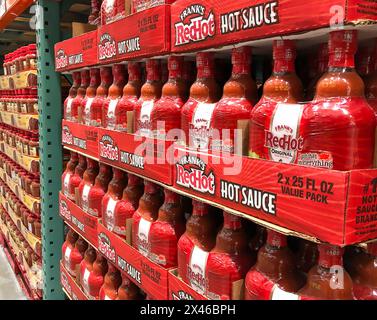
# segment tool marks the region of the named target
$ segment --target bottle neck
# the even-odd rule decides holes
[[[328,269],[329,269],[334,266],[342,266],[343,264],[343,249],[339,247],[331,245],[324,244],[320,244],[322,245],[319,245],[319,258],[318,265],[323,268]]]
[[[95,88],[99,86],[101,82],[101,80],[100,73],[98,69],[93,69],[95,70],[91,70],[90,82],[90,86]]]
[[[160,188],[155,184],[151,182],[147,181],[146,180],[144,189],[145,193],[152,194],[154,194],[160,191]]]
[[[280,233],[276,232],[272,230],[268,230],[267,235],[267,239],[266,244],[270,246],[278,249],[282,248],[287,247],[287,237],[284,235]]]
[[[295,73],[295,61],[292,59],[276,59],[274,60],[273,73],[276,74]]]
[[[200,80],[213,79],[214,77],[214,69],[210,67],[200,67],[202,68],[198,68],[197,73],[197,79]]]
[[[248,63],[236,63],[238,64],[233,64],[232,71],[232,76],[234,77],[240,75],[249,75],[250,73],[250,64]]]
[[[346,68],[353,69],[355,68],[355,64],[354,53],[352,52],[340,51],[336,51],[338,52],[330,52],[329,57],[329,69],[336,68]]]
[[[113,76],[113,85],[117,86],[118,87],[123,88],[127,81],[126,76],[125,66],[123,65],[114,65],[112,70]]]
[[[238,230],[242,228],[241,219],[238,217],[229,213],[224,212],[224,223],[223,228],[225,229],[234,230]]]
[[[193,208],[192,215],[200,217],[209,214],[208,205],[205,204],[197,201],[193,201]]]
[[[96,186],[103,188],[107,187],[107,185],[109,182],[110,176],[111,178],[112,171],[110,167],[106,165],[100,165],[98,176],[96,178]]]
[[[83,88],[87,88],[89,86],[91,78],[90,79],[90,74],[88,70],[86,70],[81,72],[81,87]]]
[[[106,88],[110,87],[113,81],[113,77],[111,69],[112,68],[106,67],[100,69],[101,87],[105,87]]]

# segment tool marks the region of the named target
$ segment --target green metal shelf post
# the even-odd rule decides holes
[[[60,282],[60,270],[59,263],[61,256],[61,249],[63,241],[63,222],[59,215],[59,191],[61,187],[60,181],[62,169],[61,124],[62,115],[60,75],[54,70],[54,44],[60,40],[60,2],[53,0],[38,0],[38,4],[43,10],[43,22],[41,27],[37,28],[38,72],[38,93],[39,115],[40,151],[41,187],[42,241],[44,293],[44,300],[61,300],[65,298]]]

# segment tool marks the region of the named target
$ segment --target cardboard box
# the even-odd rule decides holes
[[[96,30],[97,27],[93,25],[87,24],[86,23],[72,22],[72,37],[76,37],[88,32],[90,32]]]
[[[89,300],[78,284],[69,273],[64,266],[62,262],[60,262],[61,278],[61,282],[63,289],[66,293],[69,296],[70,300]]]

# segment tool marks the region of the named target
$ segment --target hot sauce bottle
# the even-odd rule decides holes
[[[69,193],[72,201],[76,202],[76,189],[78,189],[80,185],[83,178],[83,175],[87,167],[87,162],[85,157],[79,154],[78,156],[79,162],[75,169],[74,174],[71,178],[69,182]]]
[[[318,53],[317,62],[317,71],[315,76],[311,81],[308,87],[307,88],[306,95],[306,99],[309,101],[313,99],[315,95],[317,82],[323,75],[327,70],[328,66],[329,55],[328,48],[328,43],[324,43],[319,46]]]
[[[63,263],[65,267],[70,274],[75,274],[75,269],[71,268],[71,255],[76,243],[79,238],[79,236],[76,232],[71,229],[69,229],[68,233],[67,233],[65,242],[63,243],[62,250]]]
[[[73,72],[72,76],[73,80],[73,82],[71,88],[70,88],[68,97],[65,99],[64,104],[64,119],[67,120],[72,120],[72,106],[73,100],[76,96],[81,83],[81,79],[80,72]]]
[[[140,289],[126,277],[127,276],[122,275],[122,283],[118,290],[118,295],[117,300],[144,300],[144,296],[141,293]]]
[[[214,54],[210,52],[199,52],[196,57],[197,67],[197,79],[190,89],[190,96],[188,100],[182,108],[181,127],[185,135],[182,140],[187,145],[192,148],[199,149],[208,150],[211,133],[210,126],[213,112],[217,102],[220,98],[221,91],[219,86],[215,79],[215,75]]]
[[[141,79],[141,64],[137,62],[128,62],[128,83],[124,86],[123,90],[123,94],[117,106],[117,111],[115,115],[115,130],[120,131],[127,131],[129,127],[128,120],[128,112],[133,112],[139,98],[142,84]]]
[[[113,83],[110,87],[108,92],[108,96],[104,104],[103,113],[103,119],[102,126],[105,128],[114,130],[116,126],[116,117],[118,110],[118,104],[121,97],[122,93],[124,87],[127,82],[127,75],[125,65],[121,64],[116,64],[112,66],[113,79]]]
[[[240,218],[229,213],[224,212],[224,223],[223,227],[217,235],[215,248],[211,250],[207,261],[206,272],[206,278],[208,282],[208,288],[207,297],[216,300],[228,300],[236,298],[232,295],[234,283],[245,278],[246,274],[250,268],[256,261],[256,256],[250,249],[248,245],[248,236],[242,225]],[[241,284],[238,285],[241,289]]]
[[[256,106],[252,109],[251,116],[249,142],[249,157],[261,158],[284,162],[291,162],[290,156],[283,153],[278,149],[270,151],[270,146],[269,141],[275,136],[284,136],[285,131],[280,131],[276,124],[280,118],[282,119],[279,123],[284,121],[286,117],[292,118],[299,115],[300,108],[293,104],[302,100],[303,94],[303,87],[301,82],[295,72],[295,66],[296,50],[294,42],[290,40],[275,40],[273,43],[273,57],[274,63],[273,72],[270,78],[264,84],[262,97]]]
[[[97,88],[98,88],[101,82],[100,73],[100,69],[98,68],[93,68],[89,70],[90,74],[90,83],[86,90],[86,94],[79,107],[78,114],[78,120],[79,122],[84,124],[89,123],[89,118],[91,110],[91,106],[96,95]]]
[[[151,113],[157,100],[160,99],[162,91],[161,70],[161,65],[160,60],[155,59],[151,59],[146,62],[147,79],[146,83],[142,86],[141,91],[141,95],[134,109],[135,113],[134,128],[134,132],[139,135],[144,136],[150,137],[152,133]]]
[[[84,258],[84,255],[88,247],[87,243],[83,238],[79,237],[75,244],[74,248],[72,251],[70,258],[70,273],[76,277],[80,271],[80,267],[79,267],[81,263]]]
[[[124,189],[127,185],[127,174],[123,171],[119,169],[113,168],[113,177],[108,186],[108,189],[102,200],[102,220],[105,227],[110,231],[114,231],[115,227],[115,213],[116,207],[122,197]]]
[[[318,260],[318,249],[316,244],[312,242],[306,240],[300,239],[298,245],[298,250],[296,254],[296,263],[298,270],[300,270],[306,273],[315,265],[317,264]]]
[[[65,196],[72,200],[74,200],[74,190],[70,187],[71,183],[70,183],[75,171],[75,169],[78,164],[78,154],[74,152],[70,151],[71,156],[69,161],[67,164],[66,169],[63,173],[62,178],[62,191]]]
[[[120,271],[111,264],[108,265],[108,270],[106,274],[104,279],[104,283],[101,288],[99,294],[99,300],[117,300],[118,298],[118,289],[121,285],[122,283],[122,279]]]
[[[305,285],[305,275],[296,269],[296,263],[294,255],[287,246],[287,237],[284,235],[268,229],[267,240],[265,245],[259,250],[256,263],[247,274],[245,281],[245,300],[298,300],[297,295],[293,294]]]
[[[153,136],[163,140],[167,138],[173,139],[179,135],[178,130],[174,133],[172,132],[167,136],[168,132],[175,129],[180,129],[181,123],[181,109],[184,103],[186,91],[186,85],[183,79],[183,57],[174,56],[170,56],[168,60],[169,78],[162,88],[162,96],[156,103],[151,113],[151,117]]]
[[[97,256],[96,251],[93,247],[89,246],[87,250],[85,251],[84,258],[80,264],[80,283],[85,293],[89,293],[89,282],[88,284],[89,277],[93,269],[93,264],[96,259]]]
[[[91,0],[91,11],[88,19],[88,23],[92,25],[100,25],[100,10],[102,1],[100,0]]]
[[[186,231],[178,241],[178,274],[181,279],[192,287],[196,291],[201,294],[206,294],[207,290],[206,269],[209,252],[215,247],[218,228],[214,215],[210,213],[209,206],[198,201],[193,200],[193,212],[186,224]]]
[[[184,216],[184,212],[181,201],[181,196],[169,190],[165,190],[165,199],[163,205],[159,208],[158,217],[156,221],[152,223],[149,233],[149,242],[150,246],[149,251],[149,257],[151,260],[167,269],[177,266],[177,245],[178,241],[185,231],[185,226],[186,222]]]
[[[329,69],[322,77],[317,84],[316,95],[313,103],[309,104],[302,113],[302,119],[299,128],[299,135],[298,140],[302,141],[302,145],[299,151],[297,164],[340,170],[365,169],[373,167],[374,146],[376,122],[372,108],[368,104],[364,95],[364,85],[362,80],[355,70],[354,65],[354,57],[357,46],[357,31],[353,30],[343,30],[330,32],[329,49]]]
[[[102,120],[103,108],[106,98],[108,94],[109,87],[110,87],[113,81],[112,69],[109,67],[100,67],[100,73],[101,83],[99,87],[98,87],[96,91],[96,95],[90,106],[86,105],[85,118],[85,124],[88,125],[98,127],[102,125]]]
[[[150,248],[150,242],[149,235],[151,226],[153,222],[157,220],[159,209],[163,203],[163,195],[159,186],[149,181],[145,181],[144,192],[143,196],[140,199],[138,208],[135,212],[133,216],[132,239],[132,245],[137,248],[139,252],[145,256],[149,256]]]
[[[261,247],[265,244],[267,237],[267,232],[266,228],[258,225],[256,227],[256,232],[254,236],[250,239],[249,246],[252,252],[256,255]]]
[[[81,79],[81,83],[79,88],[78,88],[76,97],[73,100],[71,106],[71,121],[76,122],[78,122],[78,117],[79,109],[83,100],[84,100],[86,93],[86,91],[90,83],[90,75],[89,70],[84,70],[80,72]]]
[[[319,244],[319,259],[318,264],[309,271],[306,285],[298,292],[302,300],[311,299],[336,300],[352,300],[354,299],[352,279],[343,267],[343,249],[339,247],[326,244]]]
[[[122,199],[118,203],[114,211],[114,228],[112,231],[122,238],[126,239],[126,223],[128,219],[132,219],[134,214],[138,207],[140,198],[141,198],[144,192],[144,185],[142,179],[132,174],[128,174],[128,180],[127,187],[124,189]],[[128,240],[131,241],[131,239]]]
[[[94,184],[94,183],[99,171],[98,162],[89,158],[87,158],[87,167],[83,175],[83,179],[80,184],[79,187],[79,191],[80,205],[82,209],[86,212],[90,211],[89,210],[89,195],[90,191]]]
[[[98,299],[99,297],[100,290],[102,286],[104,283],[104,278],[108,270],[108,265],[107,261],[101,254],[97,255],[96,260],[94,261],[92,270],[88,278],[88,289],[87,294],[90,299]]]
[[[367,243],[367,248],[365,251],[361,250],[358,254],[356,254],[354,259],[353,259],[347,263],[346,256],[345,259],[345,267],[347,271],[352,278],[353,282],[353,291],[356,299],[361,300],[377,300],[377,242]]]
[[[221,100],[215,106],[212,117],[212,127],[217,130],[216,135],[212,137],[211,146],[211,150],[229,153],[234,153],[236,145],[235,140],[237,135],[235,130],[240,129],[238,125],[240,120],[248,123],[250,117],[250,113],[257,100],[257,89],[255,81],[251,78],[251,47],[241,47],[232,49],[232,62],[233,66],[231,78],[227,82],[224,87],[223,96]],[[241,147],[243,142],[241,139],[237,144]],[[236,152],[242,154],[242,149],[241,152]]]
[[[108,185],[112,178],[112,170],[110,166],[101,163],[99,166],[99,173],[95,179],[95,183],[94,184],[89,191],[88,196],[88,213],[92,215],[97,217],[101,217],[102,213],[102,201],[108,189]]]

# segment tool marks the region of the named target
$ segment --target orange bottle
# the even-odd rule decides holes
[[[157,100],[160,99],[162,91],[161,70],[161,65],[160,60],[155,59],[151,59],[146,61],[147,80],[141,89],[141,94],[140,98],[135,106],[134,123],[134,132],[139,135],[144,136],[152,136],[152,131],[151,114]]]
[[[132,218],[139,205],[139,201],[142,196],[144,192],[144,187],[143,180],[136,176],[129,173],[127,187],[124,189],[122,199],[118,203],[114,211],[114,227],[113,232],[122,238],[126,239],[126,234],[127,233],[126,224],[127,220]]]
[[[119,131],[126,131],[130,128],[132,128],[131,131],[133,131],[133,127],[134,126],[130,127],[128,123],[128,113],[133,112],[138,100],[140,96],[141,88],[142,84],[141,79],[141,64],[137,62],[133,62],[129,61],[128,64],[128,83],[124,86],[123,91],[122,97],[118,103],[117,107],[117,111],[115,115],[115,129]]]
[[[116,116],[118,112],[118,104],[121,97],[122,93],[124,87],[127,82],[127,75],[125,65],[121,64],[116,64],[112,66],[113,82],[108,91],[108,96],[105,102],[104,101],[102,126],[105,128],[114,130],[116,127]]]
[[[268,229],[267,236],[267,243],[259,250],[256,263],[247,274],[245,281],[245,300],[285,300],[298,299],[295,293],[305,285],[305,275],[296,268],[296,263],[294,255],[287,246],[287,236]]]
[[[99,293],[99,300],[118,300],[118,290],[122,283],[122,279],[120,271],[111,264],[108,264],[108,270],[105,276],[103,285],[102,286]]]
[[[208,288],[207,296],[211,299],[218,300],[225,300],[236,299],[233,295],[233,291],[235,283],[244,279],[251,266],[255,264],[256,256],[250,249],[248,245],[248,236],[246,231],[242,226],[242,222],[240,218],[224,211],[224,222],[223,227],[217,235],[215,248],[211,250],[208,257],[206,269],[206,276]],[[241,282],[237,285],[241,288]],[[239,288],[239,293],[242,291]],[[243,298],[240,295],[239,299]]]
[[[156,103],[151,113],[152,135],[157,138],[165,140],[167,138],[170,140],[178,137],[179,135],[178,129],[180,129],[181,123],[181,109],[185,101],[186,85],[183,79],[183,57],[174,56],[170,56],[168,60],[169,78],[162,88],[162,96]],[[170,132],[170,135],[166,135]]]
[[[181,200],[181,196],[176,193],[169,190],[165,190],[165,199],[163,204],[158,211],[158,217],[156,221],[152,223],[149,233],[149,242],[150,246],[149,251],[149,257],[151,260],[167,269],[177,266],[177,242],[185,231],[185,223],[184,212]]]
[[[79,122],[85,124],[89,123],[89,117],[91,110],[91,106],[94,99],[96,95],[97,88],[98,88],[101,82],[100,73],[100,69],[98,68],[93,68],[89,70],[90,74],[90,83],[86,90],[86,93],[84,98],[78,110],[78,118]]]
[[[85,157],[79,154],[78,156],[79,162],[75,169],[74,175],[71,177],[69,185],[69,189],[72,200],[76,202],[76,189],[78,189],[80,185],[83,178],[83,175],[87,167],[87,162]]]
[[[127,185],[127,174],[123,171],[117,168],[113,168],[113,177],[108,186],[108,189],[102,200],[102,220],[105,227],[110,231],[114,231],[115,227],[115,214],[116,208],[119,202],[122,197],[124,189]]]
[[[85,251],[84,258],[81,262],[80,265],[80,283],[85,293],[89,293],[89,282],[88,284],[89,277],[93,269],[93,264],[96,259],[97,255],[96,251],[93,247],[89,246],[87,250]]]
[[[144,193],[139,202],[139,207],[135,212],[133,216],[132,239],[132,245],[137,248],[139,252],[145,256],[148,256],[150,251],[150,245],[149,234],[152,223],[157,220],[159,209],[163,203],[163,195],[159,186],[149,181],[145,181]]]
[[[217,101],[219,101],[221,93],[219,86],[215,79],[215,75],[214,54],[210,52],[199,52],[196,57],[197,65],[197,79],[190,89],[190,96],[188,100],[182,108],[181,127],[185,136],[181,138],[188,146],[193,148],[207,150],[209,146],[211,121],[213,112]]]
[[[353,300],[354,298],[352,279],[343,267],[343,260],[342,258],[344,250],[339,247],[326,244],[319,244],[319,259],[318,264],[309,271],[306,285],[297,293],[304,299],[338,300]]]

